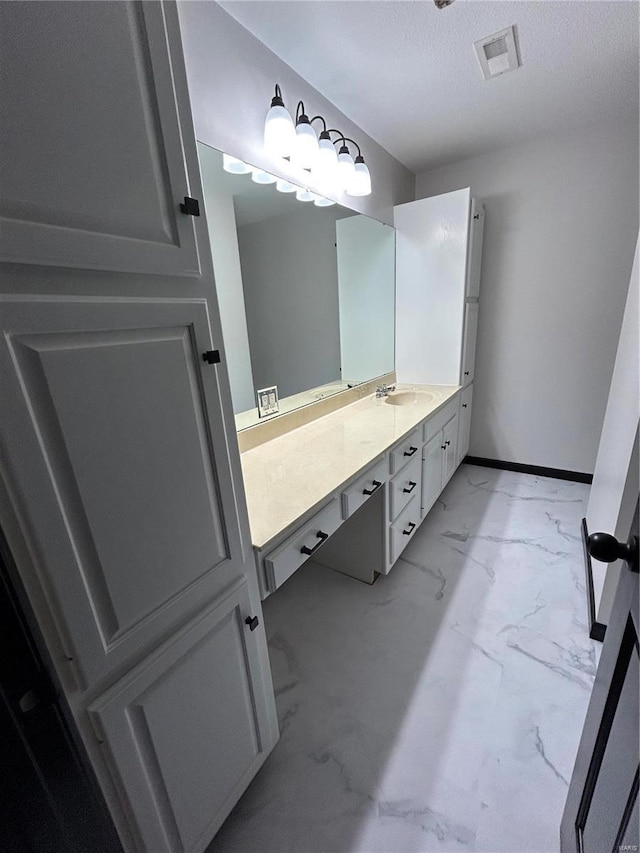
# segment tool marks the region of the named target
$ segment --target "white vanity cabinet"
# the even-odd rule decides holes
[[[483,205],[471,196],[470,187],[394,207],[394,221],[396,229],[396,371],[398,383],[411,383],[472,385],[475,372],[475,357],[478,326],[481,262],[485,213]],[[464,436],[465,453],[468,448],[471,398],[470,394],[466,402]],[[453,468],[463,457],[458,449],[455,460],[446,464],[445,483]],[[433,447],[428,455],[435,458]],[[428,503],[430,487],[426,485]]]
[[[422,500],[421,513],[423,518],[428,513],[457,468],[459,455],[457,447],[458,439],[458,416],[457,412],[449,410],[450,417],[438,432],[429,431],[428,440],[423,447],[422,458]]]
[[[0,51],[17,73],[5,76],[2,95],[13,118],[0,129],[9,156],[0,164],[3,269],[0,278],[0,446],[0,524],[78,731],[126,853],[202,853],[279,738],[258,583],[254,572],[229,387],[175,2],[47,3],[0,4]]]
[[[468,452],[469,448],[471,414],[473,393],[473,383],[462,389],[460,396],[460,408],[458,422],[457,457],[457,464],[461,463]]]

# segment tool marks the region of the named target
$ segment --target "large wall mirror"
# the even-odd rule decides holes
[[[203,143],[198,143],[215,276],[237,428],[242,429],[259,422],[256,391],[276,385],[278,389],[280,414],[394,371],[395,230],[387,225],[317,196],[305,202],[297,199],[296,187],[257,170],[239,174],[224,170],[244,166]]]

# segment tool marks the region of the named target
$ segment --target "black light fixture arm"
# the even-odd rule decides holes
[[[320,115],[316,115],[318,116],[315,116],[310,119],[310,123],[312,123],[317,120],[321,121],[323,125],[323,129],[322,134],[324,136],[324,134],[328,134],[325,118]]]
[[[275,95],[270,103],[272,107],[276,106],[280,106],[284,107],[284,104],[281,91],[279,84],[275,84]]]

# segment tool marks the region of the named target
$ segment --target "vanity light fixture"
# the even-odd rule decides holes
[[[309,118],[306,114],[303,101],[299,101],[296,111],[296,140],[295,147],[291,155],[292,162],[304,169],[311,170],[315,163],[319,153],[319,143],[318,138]]]
[[[267,153],[275,159],[288,159],[292,165],[311,173],[315,181],[324,191],[332,194],[342,191],[351,196],[365,196],[371,194],[371,177],[359,145],[337,129],[327,129],[325,118],[319,115],[309,119],[303,102],[299,101],[296,110],[295,126],[285,107],[280,87],[276,83],[275,94],[265,120],[265,146]],[[313,126],[314,121],[322,121],[323,129],[318,137]],[[347,143],[354,145],[358,152],[355,161]],[[331,140],[331,133],[337,134],[339,138]]]
[[[290,115],[284,105],[279,84],[275,85],[275,93],[265,120],[264,137],[265,148],[270,155],[276,159],[280,159],[291,156],[296,144],[296,131]]]
[[[234,174],[247,174],[253,171],[252,167],[250,165],[239,159],[223,153],[223,168],[226,172]]]

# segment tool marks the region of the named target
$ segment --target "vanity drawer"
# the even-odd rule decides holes
[[[399,471],[409,460],[413,456],[420,456],[419,450],[422,444],[421,431],[420,427],[415,430],[397,446],[390,452],[390,473],[393,474]]]
[[[459,405],[459,394],[454,399],[447,403],[444,408],[439,411],[432,417],[428,419],[424,425],[424,430],[423,441],[425,443],[435,436],[458,411]]]
[[[399,472],[394,476],[390,483],[389,492],[389,497],[390,519],[394,520],[409,502],[415,494],[421,495],[421,454],[417,458],[413,459]]]
[[[392,566],[395,563],[416,531],[420,523],[420,510],[421,506],[420,495],[411,498],[411,499],[406,507],[395,522],[390,527],[390,560]]]
[[[314,516],[297,530],[280,546],[264,558],[264,563],[268,589],[272,593],[287,580],[308,558],[313,551],[341,525],[342,519],[340,502],[336,496]]]
[[[375,465],[366,470],[368,471],[341,493],[343,519],[346,519],[368,500],[370,496],[383,487],[383,485],[387,478],[388,465],[386,456]]]

